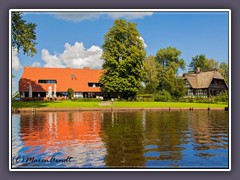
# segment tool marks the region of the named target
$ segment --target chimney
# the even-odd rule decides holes
[[[90,67],[84,67],[84,69],[90,69]]]
[[[195,74],[199,74],[201,70],[200,67],[197,67],[195,73]]]

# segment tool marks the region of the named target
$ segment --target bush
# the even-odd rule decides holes
[[[222,93],[219,94],[219,95],[215,97],[215,102],[221,102],[228,103],[229,98],[228,97],[228,93],[226,92]]]
[[[188,97],[184,97],[179,99],[179,102],[183,102],[196,103],[207,103],[216,104],[220,102],[227,103],[228,101],[228,95],[226,94],[221,94],[217,96],[211,96],[208,98],[194,96]]]
[[[67,92],[68,92],[69,99],[73,99],[74,95],[74,90],[72,88],[68,88]]]
[[[157,85],[152,83],[147,83],[145,89],[145,93],[152,94],[154,94],[157,90]]]
[[[153,102],[154,100],[154,95],[152,94],[141,94],[137,96],[135,101],[138,102]]]
[[[153,98],[155,96],[152,94],[140,94],[136,97],[139,98]]]
[[[136,99],[136,102],[153,102],[154,100],[153,96],[152,98],[146,98],[140,97]]]
[[[172,98],[169,92],[164,90],[154,95],[154,101],[156,101],[167,102],[172,100]]]

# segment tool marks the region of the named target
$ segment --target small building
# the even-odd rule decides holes
[[[22,97],[46,97],[53,96],[56,92],[55,96],[60,97],[64,97],[68,96],[67,92],[68,88],[72,88],[74,91],[74,97],[78,98],[94,98],[98,96],[100,97],[104,95],[102,92],[99,81],[101,74],[101,70],[92,69],[88,68],[80,69],[75,69],[67,67],[65,68],[51,68],[29,67],[24,67],[24,71],[19,81],[19,91]],[[51,90],[51,95],[49,95],[49,90]]]
[[[187,91],[187,96],[207,97],[211,96],[215,96],[219,94],[228,90],[228,87],[223,77],[217,69],[215,69],[208,71],[201,71],[198,67],[195,73],[184,74],[183,77],[185,79]]]

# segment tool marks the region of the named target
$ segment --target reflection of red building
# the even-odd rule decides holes
[[[87,145],[92,143],[96,144],[101,142],[100,134],[101,126],[101,113],[99,112],[63,112],[51,112],[47,113],[42,113],[42,117],[39,119],[41,115],[37,113],[38,119],[34,119],[34,114],[29,114],[26,116],[22,116],[21,125],[21,130],[20,130],[23,142],[25,147],[31,147],[28,153],[29,153],[36,147],[42,146],[38,153],[48,150],[56,152],[60,149],[69,149],[66,151],[71,151],[71,147],[75,147],[80,148],[80,146]]]
[[[56,88],[57,96],[62,96],[66,95],[68,88],[72,88],[75,92],[74,97],[94,97],[97,95],[101,95],[101,90],[99,82],[99,79],[101,75],[101,70],[91,69],[87,68],[81,69],[73,69],[68,67],[66,68],[49,68],[29,67],[25,67],[21,78],[19,82],[19,91],[23,97],[29,97],[29,86],[31,85],[32,89],[32,93],[33,97],[42,96],[40,97],[45,97],[49,91],[49,87],[51,87],[53,92],[56,83]]]

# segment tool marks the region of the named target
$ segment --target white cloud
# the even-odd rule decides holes
[[[15,94],[18,89],[17,84],[16,82],[12,80],[12,94]]]
[[[35,61],[32,65],[32,67],[40,67],[41,66],[40,62]]]
[[[100,12],[93,12],[89,13],[85,12],[63,12],[59,13],[53,13],[55,18],[63,19],[68,21],[79,22],[84,20],[97,19],[104,16],[109,17],[113,19],[122,18],[124,18],[128,20],[137,19],[142,18],[146,16],[152,16],[153,13],[151,12],[108,12],[104,13]]]
[[[140,41],[141,39],[144,45],[144,48],[148,47],[147,46],[147,45],[142,37],[139,37]]]
[[[101,69],[103,61],[100,58],[102,54],[102,50],[100,47],[96,46],[92,46],[88,49],[85,48],[83,43],[81,42],[76,42],[75,44],[71,46],[68,42],[64,45],[64,49],[63,53],[59,54],[56,54],[52,55],[45,49],[42,50],[42,59],[47,63],[43,66],[46,67],[67,67],[78,68],[89,67],[93,69]]]
[[[151,12],[113,12],[111,13],[107,13],[107,15],[114,19],[120,18],[124,18],[128,20],[137,19],[142,18],[146,16],[152,16],[153,13]]]
[[[13,68],[16,72],[17,71],[22,68],[22,64],[21,66],[18,56],[18,54],[17,49],[12,47],[12,70]]]
[[[47,63],[43,66],[46,67],[64,67],[64,66],[61,61],[57,55],[50,55],[49,51],[45,49],[43,49],[42,52],[42,60],[46,62]]]
[[[77,22],[85,20],[94,19],[96,19],[100,17],[100,14],[98,13],[87,13],[71,12],[63,12],[59,13],[53,13],[56,18],[65,20],[70,21]]]
[[[15,81],[12,81],[12,88],[16,88],[16,86],[17,86]]]

